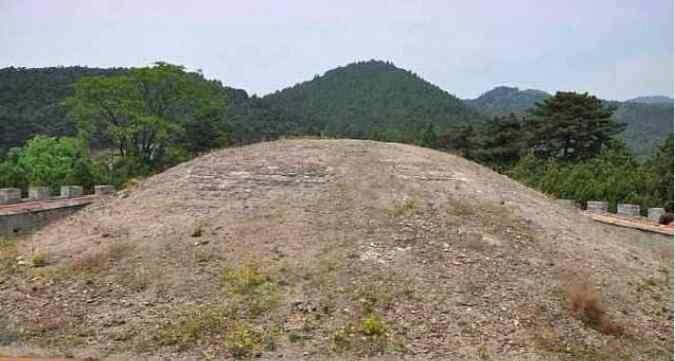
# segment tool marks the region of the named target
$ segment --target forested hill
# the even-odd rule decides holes
[[[659,145],[663,143],[663,139],[668,136],[672,137],[673,129],[673,119],[674,111],[672,102],[668,103],[647,103],[625,102],[616,102],[617,108],[614,114],[615,119],[627,124],[627,126],[623,133],[624,139],[636,155],[640,158],[645,159],[653,156]]]
[[[83,76],[108,76],[128,73],[127,68],[112,68],[108,69],[73,66],[68,67],[33,68],[8,68],[0,69],[0,157],[12,147],[23,145],[26,141],[38,134],[52,136],[70,136],[76,134],[76,124],[66,116],[67,110],[62,104],[65,98],[73,94],[73,84]],[[222,88],[229,102],[225,124],[234,143],[249,143],[261,140],[272,139],[284,134],[293,134],[300,126],[296,121],[264,104],[260,98],[249,97],[245,90],[226,87]]]
[[[464,102],[476,111],[489,116],[502,116],[510,114],[508,113],[522,114],[532,107],[536,102],[540,102],[551,95],[544,91],[532,89],[521,90],[515,87],[498,86],[475,99],[468,99]]]
[[[645,159],[654,155],[658,145],[662,143],[664,137],[673,132],[673,105],[672,98],[660,96],[634,98],[626,102],[606,101],[617,108],[614,114],[615,119],[628,125],[623,133],[624,140],[638,157]],[[521,90],[517,88],[500,86],[493,89],[474,99],[464,100],[467,105],[487,116],[502,116],[513,113],[522,115],[537,102],[540,102],[551,95],[543,91],[530,89],[526,90]]]
[[[0,69],[0,154],[11,147],[21,145],[28,139],[37,134],[44,134],[53,136],[72,135],[75,131],[75,125],[66,118],[66,111],[60,104],[66,96],[71,95],[73,91],[72,84],[83,76],[110,75],[125,73],[125,69],[119,68],[105,69],[74,66],[68,67],[33,68],[29,69],[12,67]]]
[[[417,136],[420,130],[433,123],[435,128],[440,131],[454,124],[475,120],[481,117],[476,112],[470,109],[459,99],[411,72],[398,68],[389,62],[375,61],[354,63],[328,71],[323,75],[263,97],[265,103],[299,117],[311,128],[330,136],[343,136],[355,138],[370,138],[403,141],[409,141]]]

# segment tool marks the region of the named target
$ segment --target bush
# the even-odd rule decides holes
[[[361,330],[365,335],[370,336],[380,336],[386,334],[386,326],[383,320],[380,316],[375,315],[371,315],[362,321]]]

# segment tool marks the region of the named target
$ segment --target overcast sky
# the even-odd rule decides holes
[[[552,91],[561,90],[587,91],[604,98],[621,100],[641,95],[673,95],[673,0],[636,0],[632,1],[584,0],[547,1],[513,0],[430,1],[316,0],[289,1],[271,0],[210,1],[40,0],[0,0],[0,67],[11,66],[31,67],[81,65],[98,67],[141,66],[160,60],[184,65],[191,69],[202,69],[206,76],[260,95],[307,80],[332,68],[358,60],[378,59],[392,61],[398,66],[410,70],[461,98],[475,97],[499,84]]]

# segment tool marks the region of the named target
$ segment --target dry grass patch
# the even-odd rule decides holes
[[[447,213],[450,215],[460,217],[476,215],[477,210],[476,208],[469,205],[468,202],[456,200],[451,200],[448,206]]]
[[[70,271],[77,274],[87,273],[94,274],[108,270],[114,266],[115,262],[131,254],[133,248],[130,244],[124,243],[113,243],[102,251],[97,253],[87,255],[74,261],[70,267]]]
[[[397,339],[392,333],[383,317],[377,314],[369,314],[358,319],[349,321],[342,326],[337,328],[330,333],[330,351],[340,354],[351,354],[361,356],[372,356],[392,352],[404,353],[405,349],[404,343]]]
[[[154,343],[159,346],[172,346],[180,350],[190,349],[198,344],[220,345],[221,349],[236,358],[247,357],[264,349],[274,348],[274,333],[270,331],[277,317],[277,309],[281,303],[281,287],[252,263],[239,267],[224,267],[222,279],[223,303],[188,307],[179,312],[173,319],[178,320],[164,324],[154,338]]]
[[[417,212],[419,207],[418,202],[415,198],[409,198],[405,200],[400,202],[394,202],[392,206],[387,210],[392,216],[397,217],[413,214],[413,213]]]
[[[4,282],[4,280],[16,271],[17,267],[17,262],[16,258],[19,254],[18,249],[18,242],[14,239],[4,239],[0,238],[0,284]]]
[[[574,276],[568,276],[564,283],[564,292],[566,304],[572,316],[580,320],[585,324],[595,329],[604,334],[613,335],[624,335],[624,327],[621,325],[612,321],[608,315],[607,306],[603,303],[601,293],[595,286],[588,275],[576,275]]]

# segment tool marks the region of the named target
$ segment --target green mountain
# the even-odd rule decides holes
[[[673,99],[661,96],[648,96],[635,98],[624,102],[612,101],[606,101],[617,108],[614,114],[615,119],[627,125],[623,133],[623,139],[632,150],[639,158],[644,159],[651,157],[655,154],[658,145],[662,144],[665,136],[673,132]],[[474,99],[468,99],[464,102],[476,111],[488,116],[503,116],[512,113],[523,115],[530,108],[550,95],[543,91],[530,89],[521,91],[517,88],[500,86],[489,91]]]
[[[640,96],[642,97],[638,97],[631,99],[627,100],[626,102],[640,103],[649,104],[657,104],[668,103],[672,104],[673,102],[673,98],[665,96]]]
[[[409,141],[417,137],[431,122],[437,131],[442,131],[455,124],[474,120],[480,117],[478,113],[468,108],[461,100],[409,71],[398,68],[390,62],[374,61],[354,63],[328,71],[324,74],[313,79],[268,95],[263,98],[265,103],[299,118],[308,129],[330,136],[344,136],[354,138],[370,138],[403,141]]]
[[[474,99],[470,99],[464,100],[467,105],[476,111],[492,117],[507,115],[510,113],[523,114],[537,102],[543,101],[547,97],[552,96],[548,93],[540,90],[531,89],[521,90],[515,87],[499,86]]]
[[[75,131],[75,126],[66,116],[66,111],[60,104],[64,98],[72,94],[73,90],[72,84],[83,76],[110,75],[122,73],[126,70],[119,68],[107,69],[80,67],[57,67],[28,69],[11,67],[0,69],[0,155],[11,147],[18,146],[36,134],[44,134],[52,136],[72,135]]]
[[[646,159],[654,156],[659,145],[663,144],[664,139],[667,135],[672,137],[673,129],[673,119],[674,111],[672,102],[666,103],[646,103],[624,102],[615,102],[617,109],[614,114],[615,119],[619,121],[627,124],[623,133],[623,137],[626,143],[639,158]]]

